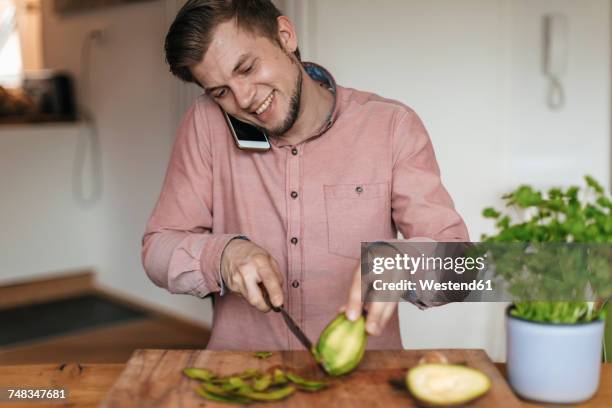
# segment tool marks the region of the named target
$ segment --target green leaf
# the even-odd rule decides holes
[[[605,208],[612,209],[612,200],[604,196],[600,196],[596,201],[600,206]]]
[[[483,209],[482,215],[486,218],[491,218],[495,219],[499,217],[501,215],[498,211],[491,207],[490,207]]]
[[[579,187],[575,186],[569,187],[565,195],[569,198],[572,199],[577,199],[577,195],[579,190]]]
[[[511,220],[509,216],[503,216],[496,224],[496,226],[501,229],[508,229],[510,224]]]
[[[604,192],[603,188],[592,176],[586,175],[585,178],[587,185],[600,194]]]
[[[532,189],[532,187],[526,185],[522,185],[513,195],[513,200],[515,204],[522,208],[526,208],[532,206],[540,204],[542,201],[542,197],[541,193]]]

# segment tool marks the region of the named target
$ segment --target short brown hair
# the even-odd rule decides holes
[[[189,0],[178,13],[165,38],[165,48],[166,60],[172,73],[183,81],[197,83],[189,68],[193,65],[201,61],[212,40],[212,34],[217,25],[231,19],[235,19],[238,27],[264,36],[280,44],[278,36],[278,23],[277,18],[282,14],[270,0]],[[300,60],[299,50],[295,49],[295,56]]]

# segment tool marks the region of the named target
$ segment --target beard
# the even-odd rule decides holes
[[[292,59],[297,69],[298,74],[295,83],[294,89],[291,96],[289,104],[289,110],[281,125],[275,128],[265,129],[269,137],[276,139],[280,138],[285,133],[291,129],[295,123],[298,117],[301,106],[301,93],[303,74],[298,64]]]

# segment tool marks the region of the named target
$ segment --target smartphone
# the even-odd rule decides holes
[[[253,125],[241,121],[224,112],[223,113],[231,133],[238,148],[248,150],[266,151],[271,148],[268,138],[265,132]]]

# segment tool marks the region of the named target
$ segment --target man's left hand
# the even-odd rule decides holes
[[[371,335],[377,336],[381,334],[392,315],[397,307],[397,302],[371,302],[366,304],[365,309],[367,310],[366,327],[366,331]],[[341,308],[345,313],[349,320],[354,321],[360,317],[364,308],[362,301],[361,276],[361,263],[356,268],[354,273],[349,295],[349,299],[347,304]]]

